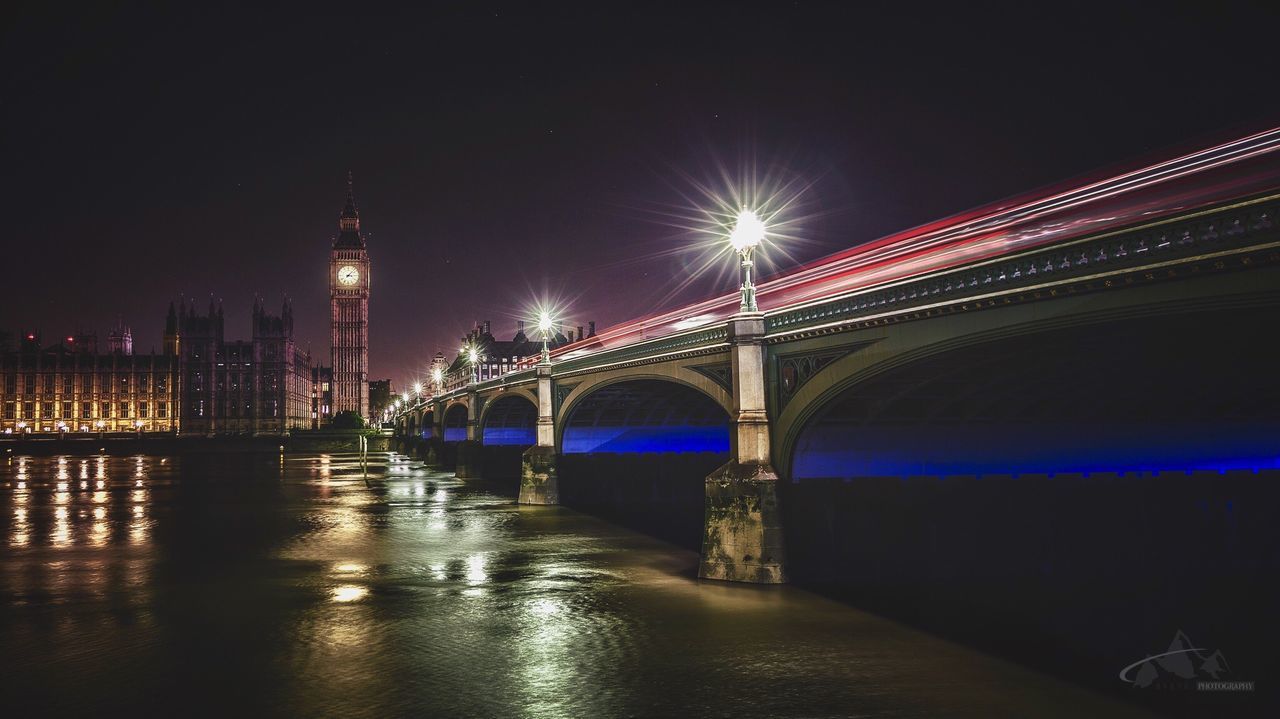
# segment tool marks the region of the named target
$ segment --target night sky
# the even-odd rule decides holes
[[[167,303],[184,295],[204,307],[212,294],[226,303],[228,338],[246,338],[254,292],[277,308],[285,292],[294,299],[300,343],[328,363],[327,255],[351,170],[372,260],[371,376],[411,381],[438,348],[450,353],[473,322],[490,318],[506,337],[533,298],[544,294],[566,299],[572,323],[605,325],[733,289],[732,266],[675,292],[692,255],[675,251],[693,241],[663,218],[686,203],[692,181],[713,182],[717,163],[735,169],[752,156],[762,172],[813,183],[804,201],[811,214],[791,261],[804,261],[951,213],[1117,163],[1274,124],[1280,114],[1275,34],[1280,17],[1205,5],[1204,15],[1108,5],[1096,12],[1032,3],[1006,8],[965,3],[956,15],[905,2],[869,11],[852,3],[643,4],[516,4],[424,9],[410,15],[367,13],[359,2],[327,12],[167,11],[153,7],[7,10],[3,29],[3,166],[5,291],[0,302],[0,329],[40,328],[48,342],[81,326],[104,334],[118,314],[133,326],[136,350],[158,349]]]

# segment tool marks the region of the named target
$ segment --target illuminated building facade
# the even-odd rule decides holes
[[[154,354],[133,355],[131,342],[117,343],[115,332],[108,353],[98,353],[96,337],[84,334],[69,336],[51,346],[42,346],[38,331],[22,333],[18,349],[0,354],[0,432],[7,435],[66,432],[168,432],[178,429],[177,405],[178,365],[176,356]]]
[[[474,368],[468,363],[466,353],[461,351],[444,371],[444,392],[464,386],[474,378],[484,381],[515,371],[532,367],[539,361],[542,348],[542,337],[532,338],[525,334],[524,321],[518,323],[517,332],[510,341],[498,341],[492,333],[490,321],[486,320],[475,327],[461,339],[463,347],[476,347],[478,354],[478,360]],[[583,326],[576,327],[576,335],[572,327],[554,331],[548,342],[550,348],[554,349],[595,337],[595,322],[590,322],[588,331],[585,335]]]
[[[285,300],[280,316],[268,315],[260,301],[254,301],[251,340],[225,341],[223,310],[211,302],[206,316],[196,314],[194,308],[183,303],[176,313],[171,306],[166,326],[165,353],[179,357],[180,375],[179,397],[181,432],[198,434],[281,434],[291,430],[312,427],[312,368],[310,355],[296,346],[293,335],[293,313],[291,303]]]
[[[364,238],[361,234],[359,217],[349,174],[347,199],[339,220],[339,234],[332,244],[329,269],[331,326],[332,409],[334,415],[352,410],[367,419],[370,415],[368,384],[368,306],[370,286],[370,262]]]
[[[332,386],[332,368],[323,366],[312,367],[312,406],[311,410],[312,428],[316,429],[327,426],[332,418],[333,391]]]

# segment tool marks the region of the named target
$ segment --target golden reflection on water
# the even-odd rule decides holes
[[[368,592],[367,588],[359,585],[344,585],[333,588],[332,592],[332,597],[333,601],[343,603],[356,601],[366,596]]]
[[[12,520],[5,529],[9,546],[23,548],[49,547],[57,551],[83,545],[99,548],[110,546],[113,537],[127,528],[127,540],[134,545],[149,544],[152,521],[148,509],[150,493],[147,487],[149,459],[140,456],[116,460],[100,455],[92,458],[77,459],[66,456],[39,458],[24,456],[13,458],[4,466],[6,494],[0,496],[0,507],[10,504]],[[112,465],[130,478],[127,492],[112,492]],[[95,479],[90,490],[90,465]]]

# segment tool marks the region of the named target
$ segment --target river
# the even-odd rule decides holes
[[[691,716],[918,717],[1133,716],[1137,708],[797,588],[732,585],[695,580],[697,554],[566,508],[517,506],[502,487],[428,471],[401,457],[378,456],[367,481],[350,457],[279,455],[25,457],[8,452],[0,462],[0,687],[5,715],[133,715],[564,717]]]

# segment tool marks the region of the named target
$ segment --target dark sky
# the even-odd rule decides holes
[[[351,169],[372,258],[371,375],[409,381],[435,349],[451,350],[475,320],[492,319],[503,336],[537,293],[570,298],[570,319],[611,324],[658,309],[660,302],[697,299],[733,289],[729,271],[700,280],[672,298],[690,256],[669,253],[691,240],[661,222],[660,209],[678,206],[691,180],[713,180],[708,168],[753,156],[766,172],[814,181],[805,205],[821,215],[803,225],[805,244],[791,248],[795,260],[806,260],[985,202],[1179,145],[1266,126],[1280,115],[1275,34],[1280,17],[1206,3],[1202,11],[1109,4],[1094,12],[1074,6],[962,4],[962,10],[942,11],[915,3],[636,3],[424,6],[410,15],[364,11],[365,3],[301,12],[164,9],[149,5],[77,10],[49,2],[7,12],[3,33],[3,166],[5,291],[0,299],[0,328],[38,327],[51,339],[80,326],[104,332],[118,314],[133,325],[138,348],[158,346],[168,300],[184,294],[205,306],[211,293],[226,301],[229,337],[246,337],[253,293],[277,307],[284,292],[294,298],[300,341],[327,363],[327,254]]]

